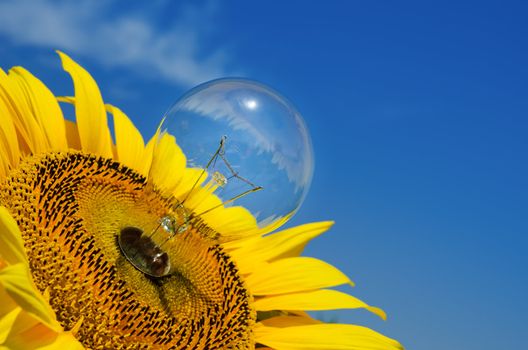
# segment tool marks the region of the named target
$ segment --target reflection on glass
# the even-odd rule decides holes
[[[175,135],[177,142],[187,157],[188,166],[208,169],[205,176],[219,185],[215,194],[230,205],[240,205],[246,207],[257,219],[259,226],[263,227],[293,215],[302,203],[310,184],[313,171],[313,153],[310,138],[303,119],[290,102],[269,87],[254,81],[239,79],[220,79],[203,84],[191,90],[173,105],[166,115],[160,131]]]

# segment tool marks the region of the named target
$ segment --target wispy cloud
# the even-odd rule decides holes
[[[175,9],[170,1],[152,1],[148,6],[141,9],[127,8],[129,2],[116,0],[103,2],[86,0],[74,1],[30,0],[5,0],[0,2],[0,34],[16,45],[28,45],[61,49],[69,53],[89,57],[105,65],[124,67],[134,70],[149,71],[155,76],[186,86],[227,75],[228,54],[222,47],[211,46],[207,41],[208,31],[217,9],[214,2],[210,1],[198,6],[186,4]],[[160,16],[168,11],[172,11],[170,16]],[[159,19],[163,17],[167,19],[160,23]]]

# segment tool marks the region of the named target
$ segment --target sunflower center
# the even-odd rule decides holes
[[[33,278],[38,289],[49,294],[49,301],[59,321],[67,331],[82,321],[76,336],[87,348],[121,348],[222,349],[231,348],[244,349],[254,347],[251,330],[255,320],[255,313],[251,307],[251,297],[245,288],[234,263],[216,242],[217,233],[199,221],[191,221],[183,232],[170,236],[160,219],[174,212],[175,203],[159,194],[142,176],[114,161],[84,154],[71,152],[51,154],[27,158],[0,186],[0,203],[8,208],[19,224],[28,256]]]

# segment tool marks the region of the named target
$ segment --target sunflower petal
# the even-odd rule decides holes
[[[159,138],[155,137],[148,143],[152,144],[153,150],[153,155],[152,164],[148,178],[152,177],[152,181],[158,185],[166,194],[173,194],[183,177],[186,169],[186,158],[178,145],[176,144],[174,136],[167,134],[162,134]]]
[[[246,277],[246,282],[254,295],[274,295],[312,290],[346,284],[352,284],[349,278],[336,268],[325,262],[314,258],[304,257],[282,259],[271,263],[260,265],[258,269]]]
[[[0,286],[3,287],[13,300],[24,310],[38,319],[51,329],[58,331],[62,329],[55,319],[53,312],[42,296],[35,288],[33,284],[28,270],[28,266],[22,263],[10,265],[0,270]]]
[[[349,309],[364,308],[372,312],[386,321],[386,315],[384,311],[376,307],[370,306],[358,299],[348,294],[333,290],[316,290],[307,292],[286,294],[273,296],[264,297],[255,301],[254,305],[257,311],[286,310],[300,310],[313,311],[322,310]]]
[[[82,148],[80,141],[79,133],[77,127],[75,123],[71,121],[65,120],[66,134],[67,141],[69,148],[77,150],[81,150]]]
[[[319,324],[324,323],[320,321],[312,318],[307,315],[302,315],[300,316],[279,316],[266,319],[260,322],[259,321],[260,325],[256,325],[258,326],[262,325],[270,327],[276,327],[280,328],[287,327],[299,326]]]
[[[2,319],[2,323],[1,327],[2,331],[0,335],[0,343],[11,347],[12,348],[16,348],[13,343],[14,339],[20,338],[20,335],[24,333],[38,325],[39,325],[39,321],[26,312],[19,306],[17,306],[8,314]],[[57,333],[48,329],[47,335],[52,337]]]
[[[30,104],[24,91],[18,83],[11,71],[8,76],[2,71],[0,74],[0,99],[8,111],[6,116],[10,116],[19,138],[19,147],[27,153],[37,153],[46,150],[46,146],[44,136],[37,122],[33,116]]]
[[[0,271],[0,287],[2,295],[5,291],[10,297],[4,296],[1,302],[5,305],[1,308],[2,312],[0,316],[12,309],[12,302],[6,299],[12,299],[24,310],[46,324],[50,328],[54,330],[61,329],[59,324],[55,320],[53,312],[48,304],[35,288],[31,279],[27,258],[24,250],[20,231],[15,221],[11,216],[5,207],[0,207],[0,256],[10,265],[3,267]]]
[[[27,257],[23,245],[21,233],[16,222],[5,207],[0,207],[0,255],[8,264],[27,263]]]
[[[105,105],[107,111],[113,115],[114,126],[118,159],[123,164],[137,171],[143,175],[147,176],[151,165],[150,162],[145,162],[146,157],[145,150],[145,146],[143,138],[138,130],[126,115],[118,108],[109,104]]]
[[[55,97],[47,87],[38,79],[22,67],[16,67],[11,70],[14,78],[25,92],[26,98],[35,119],[42,132],[49,149],[55,151],[67,150],[66,134],[63,115]]]
[[[0,349],[54,349],[58,350],[67,349],[83,349],[80,343],[75,338],[71,332],[56,331],[49,328],[33,316],[25,311],[19,306],[14,306],[11,311],[0,318]],[[12,301],[10,297],[2,295],[6,299],[1,299],[3,302]]]
[[[255,218],[246,208],[239,206],[232,207],[223,207],[217,212],[211,211],[210,215],[207,217],[208,223],[218,231],[222,233],[221,242],[226,242],[232,240],[237,240],[241,238],[250,236],[258,232],[257,222]]]
[[[58,53],[62,61],[63,67],[71,76],[74,84],[75,92],[75,104],[76,118],[82,149],[86,152],[103,156],[111,159],[113,155],[112,148],[112,143],[107,122],[107,117],[102,97],[98,87],[96,83],[89,73],[63,53],[58,51]]]
[[[403,348],[398,342],[365,327],[353,325],[335,324],[316,324],[314,325],[308,325],[288,327],[269,327],[263,325],[255,328],[255,338],[257,342],[265,345],[277,350],[359,350],[363,349],[380,350],[402,350]]]
[[[250,271],[262,262],[266,262],[289,257],[299,256],[308,242],[326,231],[334,224],[331,220],[325,222],[321,222],[306,224],[288,229],[262,237],[259,236],[242,242],[238,248],[235,244],[225,244],[226,248],[230,251],[230,255],[237,261],[240,269],[243,273]]]
[[[20,154],[16,132],[8,107],[5,102],[4,99],[0,98],[0,116],[2,116],[0,124],[0,171],[3,171],[5,176],[9,167],[16,167],[20,158]],[[1,69],[0,71],[0,75],[6,75]]]
[[[38,350],[62,350],[66,349],[71,350],[82,350],[86,348],[78,341],[72,333],[68,332],[62,332],[55,338],[53,342],[44,346],[39,347]]]
[[[2,303],[0,303],[0,323],[3,323],[2,319],[5,317],[14,310],[18,306],[4,289],[0,288],[0,300],[2,300]],[[0,330],[3,329],[0,326]]]
[[[74,336],[69,332],[57,332],[50,329],[41,323],[35,322],[28,313],[20,312],[7,337],[0,347],[0,349],[32,349],[45,350],[80,349],[84,349]]]
[[[4,344],[17,319],[18,316],[22,310],[20,307],[15,307],[9,312],[3,315],[1,313],[0,320],[0,344]]]

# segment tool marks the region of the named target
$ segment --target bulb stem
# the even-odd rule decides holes
[[[216,160],[219,154],[224,150],[225,142],[227,138],[224,134],[221,139],[219,145],[219,146],[213,155],[208,162],[206,166],[202,171],[191,188],[191,189],[187,194],[181,203],[183,205],[185,202],[189,197],[196,187],[208,168],[211,166],[212,162]],[[222,157],[221,155],[222,159],[224,159],[223,155]]]

